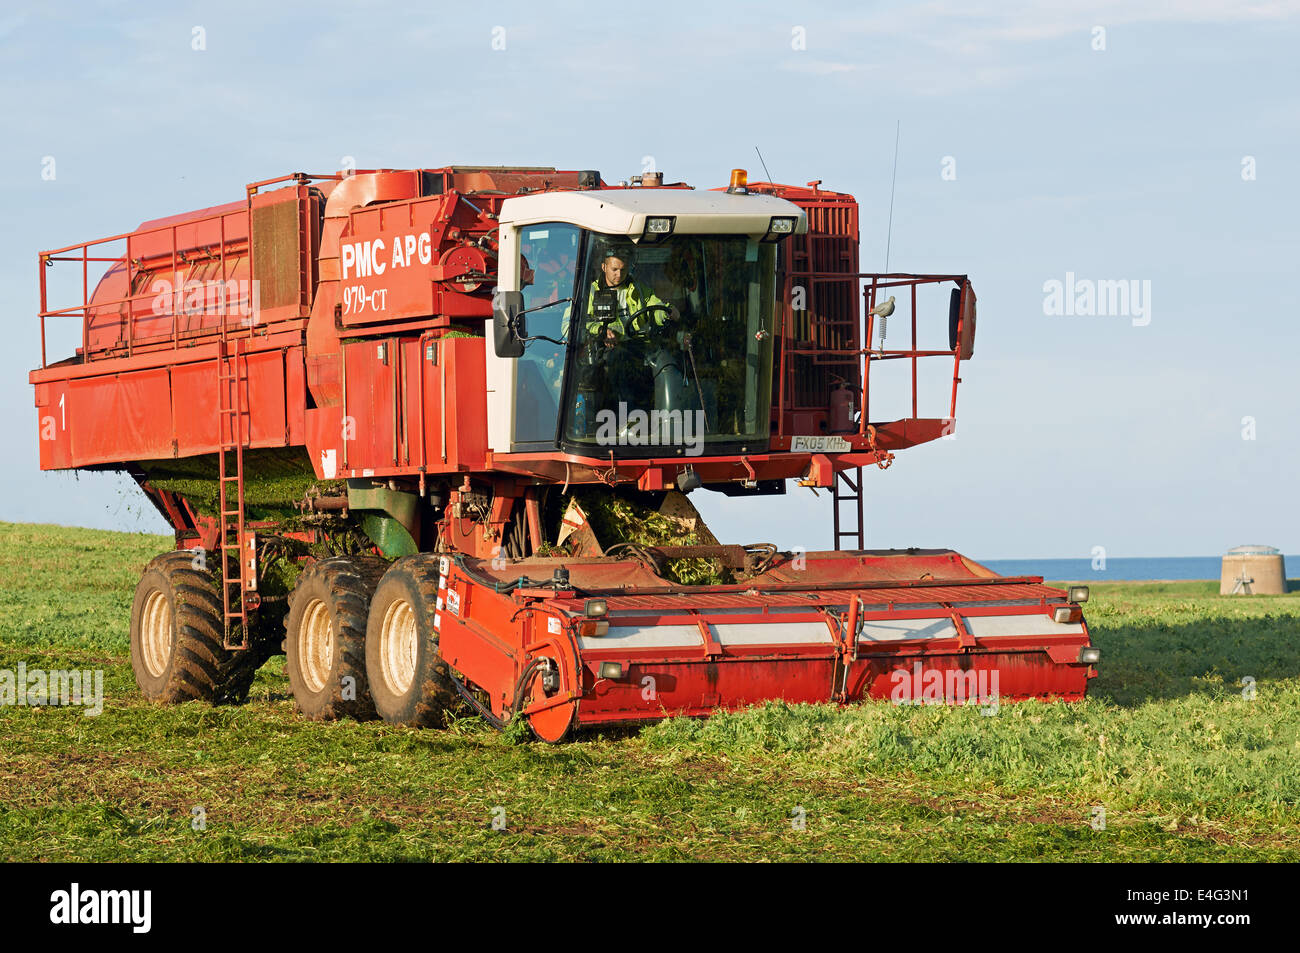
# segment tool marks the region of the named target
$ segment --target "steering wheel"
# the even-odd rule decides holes
[[[671,316],[673,309],[669,306],[661,304],[650,304],[629,315],[626,319],[625,324],[628,329],[623,340],[629,340],[633,338],[648,342],[653,332],[661,329],[652,324],[643,331],[635,331],[636,319],[644,315],[659,311]],[[605,346],[609,326],[616,320],[615,314],[597,319],[600,324],[600,330],[595,335],[591,335],[588,340],[591,346],[595,348],[599,346],[601,350],[608,350]]]
[[[629,328],[629,336],[634,335],[648,340],[654,331],[663,329],[656,325],[649,322],[645,330],[639,332],[635,330],[636,318],[659,311],[670,317],[674,308],[663,304],[650,304],[640,309],[629,317],[627,321]]]

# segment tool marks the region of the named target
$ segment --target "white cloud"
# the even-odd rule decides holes
[[[851,68],[847,50],[860,51],[863,59],[882,64],[894,84],[923,96],[952,96],[957,89],[1007,88],[1035,76],[1026,47],[1041,45],[1043,56],[1056,55],[1046,44],[1077,35],[1081,52],[1089,49],[1094,26],[1103,26],[1108,32],[1108,44],[1114,49],[1117,28],[1146,24],[1234,24],[1270,22],[1300,18],[1300,0],[1277,0],[1247,4],[1203,0],[1169,3],[1158,0],[1104,0],[1064,5],[1054,0],[1025,0],[1009,3],[960,3],[953,0],[933,0],[927,3],[882,8],[866,15],[825,21],[809,32],[809,53],[821,53],[826,64]],[[846,69],[819,69],[809,65],[803,72],[842,72]]]

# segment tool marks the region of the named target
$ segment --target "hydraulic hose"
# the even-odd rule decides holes
[[[450,676],[451,682],[461,696],[478,715],[499,731],[504,731],[510,723],[497,717],[472,694],[458,678]],[[517,684],[511,709],[512,717],[520,711],[524,692],[531,676],[542,664],[543,658],[536,658],[526,666]]]
[[[466,565],[463,554],[454,553],[453,558],[457,566],[477,584],[486,587],[499,594],[507,594],[518,588],[545,588],[551,585],[551,581],[536,581],[523,574],[512,581],[503,583],[482,575],[471,569]]]
[[[450,680],[457,691],[478,715],[499,731],[503,731],[507,723],[499,719],[470,693],[466,687],[454,676],[450,676]]]

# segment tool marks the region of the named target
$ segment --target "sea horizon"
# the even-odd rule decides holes
[[[979,563],[1003,575],[1014,576],[1032,575],[1054,580],[1085,582],[1090,581],[1146,581],[1167,580],[1190,581],[1201,580],[1216,581],[1220,579],[1223,555],[1215,556],[1151,557],[1108,557],[1103,561],[1090,558],[1054,558],[974,559]],[[1300,556],[1284,555],[1284,567],[1290,572],[1300,567]]]

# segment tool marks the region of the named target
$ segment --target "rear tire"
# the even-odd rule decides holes
[[[447,711],[457,705],[460,699],[451,679],[449,668],[438,652],[438,633],[433,623],[439,589],[438,557],[429,553],[406,557],[394,563],[380,583],[371,602],[366,635],[366,669],[376,712],[388,723],[420,727],[445,725]]]
[[[224,649],[224,618],[219,575],[205,556],[201,560],[193,551],[181,550],[162,554],[149,563],[136,589],[130,624],[130,653],[137,684],[146,699],[159,704],[174,704],[198,699],[214,704],[244,702],[257,670],[270,655],[264,642],[236,652]]]
[[[374,710],[367,684],[365,660],[366,619],[372,595],[389,564],[383,558],[371,556],[341,556],[317,561],[302,572],[290,598],[290,608],[285,621],[286,670],[298,711],[312,720],[332,720],[349,715],[361,721],[374,717]]]

